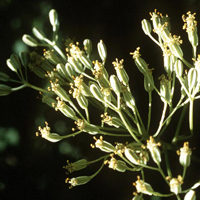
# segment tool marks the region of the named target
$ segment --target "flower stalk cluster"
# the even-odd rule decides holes
[[[12,54],[6,62],[7,66],[16,74],[19,80],[13,80],[6,74],[0,71],[0,82],[14,82],[18,86],[12,87],[6,84],[0,84],[0,96],[4,96],[27,87],[39,91],[42,96],[42,102],[59,112],[70,120],[74,121],[76,127],[72,127],[72,133],[64,135],[52,133],[47,121],[44,128],[39,126],[37,135],[51,142],[58,142],[64,139],[87,133],[93,136],[95,143],[91,145],[93,152],[102,150],[103,156],[90,161],[82,159],[73,163],[67,161],[67,165],[63,167],[71,173],[85,169],[94,163],[101,163],[99,168],[95,173],[72,178],[67,177],[65,182],[71,185],[70,188],[88,183],[101,172],[103,166],[124,174],[130,170],[138,180],[133,184],[136,190],[133,199],[143,200],[145,195],[165,197],[167,198],[173,196],[179,200],[181,195],[185,195],[184,199],[196,199],[195,189],[200,185],[196,183],[193,187],[182,190],[186,176],[186,172],[191,164],[192,153],[188,140],[194,137],[193,116],[194,104],[200,97],[200,57],[197,53],[198,42],[197,23],[195,19],[195,13],[188,12],[187,16],[183,15],[184,27],[192,47],[192,57],[191,62],[184,59],[184,52],[181,46],[182,41],[179,36],[172,34],[169,18],[156,11],[150,13],[152,24],[144,18],[141,23],[144,33],[161,49],[163,56],[163,66],[165,73],[156,78],[153,74],[154,70],[141,56],[142,48],[138,47],[131,54],[135,64],[144,77],[144,89],[148,94],[149,102],[144,107],[148,113],[148,117],[141,116],[141,112],[129,82],[128,68],[124,60],[116,58],[112,63],[116,73],[110,75],[107,71],[107,51],[105,43],[101,39],[97,44],[98,58],[91,57],[93,45],[90,39],[85,39],[82,45],[77,42],[72,42],[66,46],[64,52],[58,45],[58,38],[59,23],[57,11],[53,9],[49,12],[49,18],[52,29],[52,39],[46,38],[45,34],[37,26],[32,29],[34,37],[27,34],[23,35],[22,41],[31,47],[43,47],[45,52],[42,56],[35,52],[22,52],[18,55]],[[163,139],[167,129],[178,110],[186,109],[189,104],[189,129],[187,134],[180,133],[181,123],[185,112],[182,113],[171,141]],[[152,94],[159,95],[163,108],[157,129],[152,128],[152,114],[153,98]],[[154,180],[146,180],[145,174],[151,170],[159,174],[163,179],[163,184],[168,187],[168,191],[163,194],[153,190]],[[167,152],[175,156],[179,164],[183,166],[183,174],[173,179]],[[48,86],[44,88],[30,84],[27,75],[29,69],[36,76],[45,80]],[[93,111],[93,107],[101,112],[100,116],[96,116],[96,121],[90,116]],[[120,138],[125,138],[126,143],[121,142]],[[179,82],[180,87],[176,86],[175,81]],[[174,149],[178,150],[179,159]],[[112,142],[111,137],[115,138],[115,143]],[[177,94],[181,94],[177,102]]]

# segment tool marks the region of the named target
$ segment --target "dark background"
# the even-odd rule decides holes
[[[159,49],[143,32],[141,28],[141,19],[150,19],[149,12],[153,12],[155,8],[164,14],[168,14],[171,19],[172,33],[181,36],[185,42],[182,47],[189,50],[184,52],[187,60],[191,59],[191,48],[187,41],[187,35],[182,29],[183,24],[181,16],[190,10],[197,13],[197,19],[199,23],[200,9],[200,2],[196,0],[171,1],[167,0],[143,0],[137,1],[107,0],[95,1],[59,0],[42,0],[23,1],[11,0],[0,0],[0,53],[0,70],[8,73],[13,78],[17,77],[8,69],[5,62],[11,53],[16,53],[27,48],[21,43],[21,38],[24,33],[31,34],[32,25],[38,25],[42,27],[47,36],[51,37],[51,27],[48,21],[48,11],[53,8],[58,11],[60,23],[60,40],[70,37],[81,43],[86,37],[93,41],[93,50],[96,51],[96,45],[101,38],[106,43],[108,54],[107,67],[110,72],[115,73],[111,63],[115,58],[126,60],[124,64],[131,80],[130,84],[142,116],[146,116],[148,97],[143,88],[143,77],[138,71],[129,53],[140,46],[142,57],[150,64],[151,68],[155,68],[154,73],[155,77],[159,77],[164,71],[162,65],[162,53]],[[16,93],[0,98],[0,199],[77,199],[97,200],[104,199],[127,200],[132,198],[132,194],[136,189],[131,185],[136,179],[137,173],[119,173],[105,168],[96,178],[87,184],[70,190],[64,181],[67,176],[62,168],[68,159],[72,161],[82,158],[92,160],[104,154],[96,149],[92,150],[90,145],[94,140],[86,134],[54,144],[34,136],[38,125],[43,126],[46,119],[53,131],[63,134],[70,131],[73,123],[42,103],[38,99],[39,93],[28,88]],[[190,186],[200,179],[198,170],[199,162],[194,162],[186,176],[186,184]],[[155,131],[161,114],[162,106],[158,97],[155,97],[151,132]],[[160,182],[159,175],[146,170],[147,180],[155,180],[152,187],[156,190],[167,193],[167,189],[159,186],[166,183]],[[79,173],[74,173],[69,177],[92,174],[99,168],[100,162]],[[198,156],[199,146],[199,127],[195,131],[195,137],[191,144],[194,149],[193,155]],[[177,156],[172,156],[173,176],[183,173],[179,166]],[[172,129],[167,130],[166,141],[172,137],[177,121],[172,121]],[[199,116],[198,108],[195,104],[195,122],[198,126]],[[43,84],[34,77],[29,79],[37,85]],[[188,131],[188,126],[186,122],[181,131]],[[99,116],[93,115],[98,120]]]

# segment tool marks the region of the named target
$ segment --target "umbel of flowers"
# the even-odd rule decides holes
[[[105,153],[102,157],[91,160],[82,159],[70,164],[69,160],[64,168],[70,173],[84,169],[96,162],[100,163],[99,168],[95,173],[76,177],[67,177],[65,182],[70,184],[70,188],[88,183],[101,172],[102,168],[106,167],[110,170],[114,170],[118,173],[125,173],[130,170],[137,179],[133,184],[135,188],[130,196],[134,200],[142,200],[147,195],[165,198],[175,197],[180,200],[182,196],[186,200],[192,200],[196,199],[195,191],[200,182],[192,183],[190,188],[185,188],[184,182],[191,163],[192,153],[188,140],[194,137],[193,124],[193,103],[200,98],[200,55],[197,55],[198,38],[197,31],[197,23],[195,19],[195,15],[190,12],[183,16],[184,25],[192,50],[192,56],[190,61],[185,60],[181,45],[183,41],[171,31],[169,18],[156,11],[150,13],[152,23],[146,19],[142,20],[142,28],[144,32],[152,41],[156,43],[163,53],[163,65],[165,73],[158,78],[154,78],[152,68],[142,57],[139,46],[134,52],[130,53],[137,68],[144,76],[144,90],[148,93],[149,103],[145,107],[148,111],[147,124],[143,123],[145,116],[141,116],[131,88],[125,62],[116,58],[113,64],[116,74],[109,75],[106,67],[107,53],[106,46],[101,39],[97,45],[98,57],[91,59],[92,49],[92,43],[89,39],[85,39],[82,45],[69,39],[66,40],[65,52],[57,45],[58,41],[59,20],[57,12],[53,9],[49,13],[49,18],[52,29],[52,39],[48,39],[39,27],[33,27],[33,36],[25,34],[22,38],[23,42],[32,47],[44,47],[44,55],[39,55],[36,51],[26,52],[20,52],[19,56],[12,54],[6,62],[8,67],[16,74],[19,80],[13,80],[6,74],[0,71],[0,82],[16,82],[17,86],[12,88],[7,84],[0,84],[0,95],[4,96],[27,87],[39,91],[42,96],[42,102],[59,112],[66,117],[74,121],[76,127],[72,127],[72,133],[64,135],[53,133],[47,122],[43,128],[39,125],[37,135],[51,142],[58,142],[64,139],[78,135],[80,137],[84,132],[90,134],[94,139],[94,144],[87,144]],[[171,142],[162,140],[162,136],[172,120],[177,110],[184,109],[189,105],[189,115],[188,119],[189,125],[188,134],[181,134],[180,128],[184,113],[182,113]],[[155,133],[151,131],[152,107],[153,103],[152,98],[153,92],[159,96],[164,107]],[[154,180],[147,180],[145,175],[152,170],[156,172],[163,178],[163,185],[168,188],[165,193],[153,190]],[[27,70],[31,71],[39,78],[47,80],[48,88],[42,88],[28,82]],[[168,152],[176,156],[183,169],[179,174],[172,176],[173,172],[170,167]],[[89,104],[101,110],[101,117],[98,123],[91,120]],[[175,92],[180,95],[178,101],[173,99]],[[110,137],[115,137],[115,144],[109,141]],[[123,137],[127,139],[127,143],[120,142]],[[175,81],[179,81],[180,87],[175,86]]]

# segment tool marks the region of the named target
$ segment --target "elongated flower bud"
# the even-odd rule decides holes
[[[191,191],[187,192],[184,198],[184,200],[196,200],[196,195],[194,190],[189,190]]]
[[[40,40],[44,40],[45,38],[45,36],[43,32],[42,33],[42,29],[41,31],[38,27],[33,27],[32,31],[35,36],[36,37]]]
[[[150,140],[147,140],[147,147],[149,150],[151,154],[151,156],[155,163],[159,165],[159,164],[161,161],[161,154],[159,148],[157,147],[162,145],[159,143],[155,143],[154,139],[151,135],[150,137]]]
[[[29,53],[24,51],[21,51],[19,54],[20,59],[23,66],[26,67],[28,66],[30,58]]]
[[[110,78],[110,83],[113,90],[116,94],[119,94],[121,91],[121,87],[120,83],[118,79],[115,75],[111,75]]]
[[[120,172],[125,172],[127,168],[127,166],[125,162],[121,160],[116,160],[113,156],[110,161],[108,161],[109,166],[108,167],[114,170],[116,170]]]
[[[56,133],[51,133],[50,130],[51,130],[50,127],[49,127],[47,122],[45,122],[46,126],[47,127],[41,128],[39,125],[38,129],[40,132],[41,133],[37,132],[36,131],[36,136],[42,135],[41,136],[41,137],[51,142],[57,142],[61,140],[62,140],[62,136],[61,136]]]
[[[183,64],[181,60],[177,60],[175,63],[175,68],[176,76],[178,77],[182,77],[183,73]]]
[[[151,25],[149,21],[145,19],[143,19],[141,23],[142,24],[142,28],[144,32],[146,35],[150,35],[152,30],[152,29]]]
[[[102,61],[105,61],[107,57],[107,52],[106,47],[102,40],[101,39],[97,46],[98,52],[100,57]]]
[[[6,85],[2,84],[0,84],[0,96],[4,96],[8,95],[12,92],[12,88]]]
[[[85,39],[83,42],[84,48],[87,54],[90,55],[92,51],[92,43],[90,39]]]
[[[29,36],[31,35],[24,34],[22,38],[23,42],[29,46],[33,47],[37,47],[38,45],[37,39],[36,41],[33,37]]]
[[[138,193],[141,193],[146,194],[151,196],[154,192],[154,191],[150,184],[147,183],[140,179],[139,175],[138,178],[138,179],[134,184],[136,188]]]
[[[181,186],[183,182],[183,180],[181,176],[180,175],[176,178],[172,178],[170,181],[170,191],[176,194],[176,195],[180,193],[182,191]]]
[[[56,65],[56,69],[60,75],[64,78],[68,77],[68,72],[67,74],[65,66],[61,63],[60,63]]]
[[[93,65],[90,59],[84,54],[82,54],[79,58],[79,59],[85,67],[86,67],[91,70],[93,66]]]
[[[189,91],[192,92],[190,91],[196,87],[197,80],[199,78],[197,77],[198,73],[197,75],[197,70],[195,68],[191,68],[188,73],[188,83]]]
[[[53,10],[50,10],[49,14],[49,18],[50,22],[53,27],[53,31],[57,30],[56,29],[56,25],[57,27],[59,23],[58,19],[58,15],[56,11],[57,10],[51,9]]]
[[[125,149],[124,153],[127,159],[134,164],[137,165],[139,164],[139,158],[135,152],[133,152],[135,151],[129,148],[125,148]]]
[[[104,102],[104,99],[100,89],[97,85],[93,83],[93,84],[90,85],[90,90],[94,97],[98,100],[102,102],[103,100]]]
[[[78,177],[70,179],[67,178],[65,181],[66,183],[70,183],[71,185],[71,187],[73,187],[86,184],[88,182],[92,179],[91,178],[90,176],[81,176],[79,177]]]
[[[83,159],[79,160],[73,163],[69,163],[69,161],[67,161],[68,165],[62,167],[66,169],[71,173],[74,171],[78,171],[83,169],[87,167],[88,165],[88,161],[86,159]]]
[[[10,77],[6,74],[2,72],[0,72],[0,81],[2,81],[6,82],[10,80]]]
[[[108,142],[102,139],[104,138],[101,136],[100,135],[100,139],[97,139],[94,137],[95,141],[96,139],[95,145],[95,147],[100,149],[105,152],[110,153],[115,151],[115,147],[111,144]]]
[[[181,149],[180,147],[180,151],[178,151],[179,156],[180,154],[179,160],[180,164],[184,167],[188,167],[190,165],[191,161],[191,157],[192,153],[191,148],[189,148],[189,143],[187,142],[186,141]]]

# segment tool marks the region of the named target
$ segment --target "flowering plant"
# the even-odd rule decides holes
[[[5,82],[14,82],[20,85],[16,87],[0,84],[0,96],[8,95],[12,92],[28,87],[40,92],[42,101],[76,123],[76,128],[72,128],[72,134],[62,135],[53,132],[46,121],[43,129],[40,125],[35,136],[39,136],[51,142],[58,142],[64,139],[80,135],[85,132],[91,135],[94,139],[94,144],[90,144],[92,148],[97,148],[104,152],[104,155],[91,161],[84,159],[79,160],[73,163],[68,162],[64,168],[70,173],[84,169],[95,163],[101,163],[99,169],[92,175],[66,178],[66,182],[72,187],[85,184],[95,177],[106,165],[111,169],[124,173],[130,170],[137,178],[133,184],[135,188],[132,199],[143,199],[144,195],[167,197],[175,196],[178,200],[184,195],[184,199],[191,200],[195,199],[195,189],[199,186],[200,182],[195,183],[190,187],[183,189],[187,170],[191,163],[192,153],[188,140],[194,137],[193,119],[194,101],[199,99],[200,83],[200,55],[197,56],[198,37],[197,32],[197,23],[195,19],[195,15],[188,11],[187,16],[183,15],[184,27],[188,35],[188,39],[192,46],[192,64],[184,58],[181,46],[182,41],[179,36],[172,35],[169,18],[156,11],[150,13],[152,24],[146,19],[142,20],[142,28],[145,34],[151,38],[160,48],[163,54],[163,64],[166,75],[160,75],[160,89],[157,84],[153,75],[153,71],[141,56],[139,47],[131,54],[135,64],[144,77],[144,88],[149,97],[147,124],[144,123],[144,118],[140,113],[129,83],[129,77],[124,66],[124,60],[117,59],[112,63],[116,71],[116,75],[109,75],[106,68],[107,50],[102,39],[97,45],[99,57],[95,60],[91,59],[92,49],[92,42],[88,39],[83,40],[83,48],[77,43],[66,39],[66,53],[57,46],[58,38],[59,22],[57,13],[54,9],[48,12],[53,34],[52,40],[48,39],[40,28],[34,27],[32,30],[35,37],[25,34],[22,38],[23,42],[32,47],[45,47],[43,57],[34,51],[30,52],[20,52],[19,57],[13,53],[6,62],[8,67],[17,74],[19,80],[13,80],[6,74],[0,71],[0,81]],[[151,130],[152,108],[152,95],[154,91],[163,103],[163,109],[157,130],[153,134]],[[151,180],[146,180],[145,176],[151,170],[156,171],[163,179],[168,188],[165,194],[153,189]],[[175,132],[170,142],[163,139],[165,132],[177,111],[183,109]],[[173,177],[168,156],[168,152],[175,155],[177,151],[179,161],[183,168],[183,172]],[[28,69],[47,82],[47,88],[42,88],[28,82],[27,71]],[[189,104],[189,133],[185,135],[180,133],[180,128],[185,111]],[[92,109],[88,109],[90,105],[101,111],[101,117],[98,124],[94,124],[91,115]],[[180,91],[179,101],[175,100],[175,89]],[[109,142],[110,137],[116,138],[115,143]],[[176,86],[175,81],[179,81],[180,89]],[[122,142],[121,138],[126,138],[126,143]],[[181,142],[184,147],[179,147]]]

